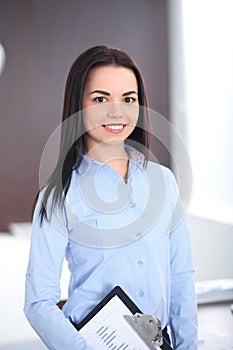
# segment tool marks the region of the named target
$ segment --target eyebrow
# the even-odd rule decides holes
[[[126,92],[121,96],[127,96],[132,94],[136,94],[137,96],[137,92],[132,90],[127,92]]]
[[[96,93],[102,94],[108,96],[110,96],[110,93],[102,90],[95,90],[91,92],[90,95]]]
[[[102,90],[95,90],[91,92],[90,95],[96,93],[102,94],[106,96],[110,96],[110,93],[106,91]],[[137,96],[137,92],[133,90],[126,92],[121,95],[123,96],[127,96],[132,94],[136,94]]]

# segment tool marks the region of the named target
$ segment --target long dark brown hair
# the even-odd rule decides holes
[[[139,69],[134,61],[124,52],[120,50],[102,45],[90,48],[82,53],[75,61],[70,69],[66,83],[65,90],[61,131],[60,148],[57,164],[46,185],[40,210],[40,219],[42,224],[44,217],[48,220],[51,217],[52,211],[56,206],[62,207],[69,188],[73,169],[78,168],[82,160],[78,155],[84,153],[85,149],[85,132],[81,115],[83,95],[86,82],[91,69],[101,66],[110,66],[108,65],[121,66],[130,69],[134,72],[137,81],[139,106],[148,107],[146,91],[142,76]],[[128,138],[128,139],[136,142],[142,145],[144,150],[145,160],[148,160],[149,141],[150,127],[149,116],[146,108],[140,109],[138,121],[135,128]],[[47,204],[50,195],[52,195],[52,205],[50,208],[50,215],[48,215]],[[38,194],[34,203],[36,204],[38,198]]]

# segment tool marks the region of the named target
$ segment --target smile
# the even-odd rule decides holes
[[[124,124],[107,124],[109,125],[103,125],[103,127],[106,127],[104,128],[111,132],[117,133],[122,131],[126,125]]]

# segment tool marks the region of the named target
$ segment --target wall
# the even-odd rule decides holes
[[[0,41],[5,48],[7,57],[6,66],[0,78],[0,119],[1,123],[0,136],[0,230],[6,229],[11,221],[30,221],[30,212],[34,196],[38,189],[38,172],[41,154],[48,138],[59,122],[61,117],[63,93],[65,81],[70,66],[79,53],[90,46],[102,43],[125,50],[137,61],[144,75],[148,91],[150,106],[166,117],[168,116],[168,82],[167,59],[166,16],[166,0],[121,0],[115,1],[101,0],[97,1],[63,0],[38,1],[33,0],[0,0]],[[155,141],[153,145],[158,159],[165,165],[169,165],[169,155],[167,151],[159,142]]]

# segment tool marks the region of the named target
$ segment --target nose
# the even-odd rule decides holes
[[[108,107],[107,116],[110,118],[122,118],[123,116],[123,109],[121,103],[113,102],[114,103],[110,103]]]

